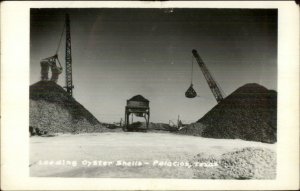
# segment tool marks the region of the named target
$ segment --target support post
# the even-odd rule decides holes
[[[148,114],[147,127],[148,128],[149,127],[150,115],[150,111],[148,111],[147,116]]]

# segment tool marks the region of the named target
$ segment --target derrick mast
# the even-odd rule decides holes
[[[71,46],[71,42],[70,25],[70,19],[68,13],[65,18],[66,32],[66,49],[65,56],[66,70],[65,68],[66,74],[66,86],[63,88],[66,88],[67,93],[72,97],[73,96],[72,93],[73,88],[74,88],[72,80],[72,63]]]

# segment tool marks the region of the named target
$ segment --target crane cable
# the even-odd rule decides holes
[[[191,98],[198,97],[196,92],[193,87],[193,61],[194,61],[192,56],[192,63],[191,78],[191,82],[190,87],[186,90],[185,95],[187,98]]]
[[[191,74],[191,84],[193,84],[193,62],[194,60],[192,55],[192,61]]]
[[[56,59],[57,59],[60,66],[61,69],[62,67],[57,55],[59,50],[61,46],[61,43],[62,39],[65,29],[65,22],[64,24],[63,29],[61,33],[58,45],[55,53]]]
[[[60,38],[57,49],[56,50],[55,54],[57,54],[61,45],[62,38],[65,30],[65,24],[64,24],[62,32]]]

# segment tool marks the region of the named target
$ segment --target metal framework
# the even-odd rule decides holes
[[[221,89],[218,85],[216,81],[215,81],[201,58],[196,50],[194,49],[192,52],[198,64],[202,71],[205,78],[206,79],[209,86],[214,96],[218,103],[223,100],[224,96],[224,94]]]
[[[133,115],[135,115],[139,117],[144,117],[146,121],[146,126],[147,130],[149,126],[150,114],[150,108],[142,108],[144,109],[138,108],[134,108],[127,106],[126,105],[125,112],[125,125],[126,131],[130,123],[129,121],[129,117],[131,114],[133,118]]]
[[[72,80],[72,62],[71,47],[71,43],[70,26],[70,19],[68,14],[67,13],[65,18],[66,30],[66,53],[65,57],[66,67],[66,85],[65,87],[68,94],[72,97],[73,95],[73,88],[74,88]]]
[[[124,132],[125,131],[129,130],[130,123],[129,118],[131,114],[132,120],[131,118],[131,123],[133,123],[133,115],[135,115],[138,117],[144,117],[144,118],[146,121],[146,128],[148,129],[149,126],[150,114],[149,100],[145,99],[143,96],[139,95],[137,95],[128,100],[125,108],[125,124],[123,128]]]

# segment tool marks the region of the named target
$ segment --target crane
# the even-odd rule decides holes
[[[68,95],[72,97],[72,89],[74,88],[72,80],[72,64],[71,45],[70,24],[70,19],[68,14],[66,14],[65,19],[65,25],[61,34],[58,46],[55,55],[41,60],[40,65],[41,63],[41,80],[45,81],[49,80],[48,76],[49,68],[51,68],[52,75],[51,80],[52,81],[57,82],[59,76],[62,72],[62,67],[60,63],[57,55],[60,47],[62,38],[64,31],[65,28],[66,32],[66,36],[65,57],[65,61],[66,69],[65,67],[66,75],[65,73],[66,79],[66,86],[63,87],[66,88]],[[57,66],[56,61],[58,61],[59,65],[60,66]]]
[[[72,78],[72,62],[71,47],[71,43],[70,26],[70,19],[68,14],[66,14],[65,18],[66,36],[66,50],[65,54],[66,74],[66,85],[65,87],[68,94],[68,95],[72,97],[73,95],[73,87],[74,89]]]
[[[224,98],[225,97],[223,92],[219,85],[217,83],[212,76],[204,63],[202,59],[199,55],[197,51],[198,50],[193,49],[192,52],[192,53],[196,60],[208,84],[208,85],[212,92],[215,98],[218,103],[222,101]],[[192,83],[190,88],[189,88],[192,93],[194,93],[195,97],[197,95],[193,92],[194,90],[192,87]]]

